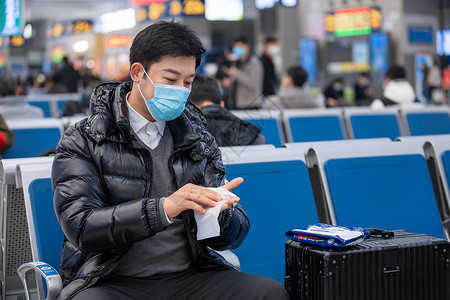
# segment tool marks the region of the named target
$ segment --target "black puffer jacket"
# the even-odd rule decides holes
[[[157,199],[150,199],[152,161],[150,154],[140,145],[130,127],[127,106],[123,99],[131,87],[130,83],[108,83],[97,86],[92,97],[92,115],[66,131],[64,136],[58,145],[52,171],[52,183],[54,191],[54,206],[58,220],[65,234],[61,260],[61,273],[65,287],[60,295],[60,299],[69,299],[77,293],[95,283],[99,278],[108,274],[133,243],[152,236],[164,229],[159,218]],[[221,160],[221,154],[213,138],[205,129],[204,119],[198,109],[189,103],[182,115],[176,119],[167,123],[171,131],[174,142],[174,150],[170,159],[170,167],[178,188],[190,182],[199,185],[217,187],[225,183],[225,170]],[[219,250],[236,248],[241,244],[249,229],[248,219],[240,204],[219,214],[221,236],[200,242],[196,240],[196,225],[192,210],[184,211],[182,215],[187,231],[187,238],[191,248],[195,267],[211,265],[231,267],[227,262],[211,255],[206,246]]]
[[[240,119],[225,108],[216,104],[203,106],[201,109],[207,121],[207,129],[214,137],[219,146],[232,146],[265,144],[266,142],[265,138],[260,135],[261,129],[257,126],[244,120]]]

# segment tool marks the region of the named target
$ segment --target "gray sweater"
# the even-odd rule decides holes
[[[174,218],[172,223],[166,222],[166,218],[163,206],[163,201],[164,197],[169,196],[176,191],[172,175],[168,167],[169,158],[173,150],[173,140],[168,126],[166,126],[164,133],[157,147],[153,151],[149,148],[152,158],[152,166],[153,170],[152,174],[151,195],[152,198],[159,198],[159,205],[160,219],[167,228],[163,231],[158,233],[154,236],[140,241],[134,244],[112,272],[110,275],[136,277],[145,277],[160,274],[176,272],[187,270],[190,266],[192,260],[187,241],[183,220],[181,218]]]

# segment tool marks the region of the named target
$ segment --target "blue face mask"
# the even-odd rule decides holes
[[[239,46],[236,46],[232,48],[232,52],[239,58],[243,57],[244,56],[246,52],[244,48]]]
[[[159,121],[169,121],[174,119],[181,115],[184,110],[186,102],[190,93],[190,89],[184,87],[171,85],[158,84],[153,82],[144,69],[144,72],[148,78],[155,88],[154,96],[151,100],[146,99],[141,91],[139,83],[137,83],[138,89],[141,95],[145,101],[147,108],[152,116]]]

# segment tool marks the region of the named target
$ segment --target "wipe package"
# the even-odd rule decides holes
[[[201,240],[213,237],[220,236],[220,226],[218,221],[218,217],[222,206],[229,198],[235,196],[233,193],[224,188],[208,188],[211,190],[218,193],[222,196],[222,199],[219,203],[218,201],[216,206],[212,207],[207,207],[205,215],[201,213],[194,210],[194,215],[197,225],[197,240]]]
[[[360,227],[351,227],[335,226],[322,223],[311,225],[305,230],[295,229],[286,232],[286,236],[290,239],[302,243],[326,247],[338,247],[355,245],[367,239],[370,235],[369,231]]]

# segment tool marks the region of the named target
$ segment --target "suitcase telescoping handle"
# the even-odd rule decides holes
[[[388,231],[380,229],[374,228],[366,228],[370,233],[370,237],[390,238],[394,237],[394,232],[392,231]]]

